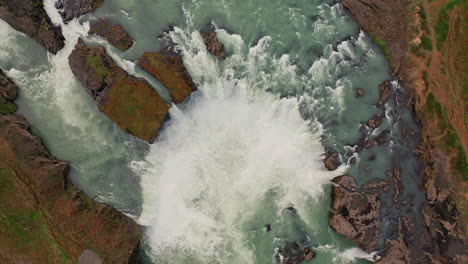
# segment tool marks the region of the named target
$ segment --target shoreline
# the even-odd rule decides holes
[[[428,41],[421,32],[425,30],[431,32],[430,27],[424,20],[427,16],[423,10],[429,4],[422,0],[414,5],[406,1],[389,1],[371,2],[364,0],[343,0],[342,3],[362,29],[368,33],[380,47],[390,62],[393,77],[398,79],[411,95],[407,105],[416,117],[416,121],[421,127],[420,135],[422,140],[421,145],[414,150],[423,164],[421,169],[424,174],[421,188],[426,197],[421,212],[424,218],[426,227],[432,237],[433,257],[432,263],[461,263],[468,258],[466,250],[463,246],[465,238],[463,229],[466,224],[466,220],[457,208],[459,206],[466,210],[461,202],[466,195],[466,182],[457,175],[458,173],[451,165],[450,159],[457,159],[456,155],[450,155],[440,142],[434,139],[434,134],[433,128],[438,126],[441,121],[449,119],[448,123],[453,123],[451,118],[443,115],[435,119],[428,118],[427,105],[432,93],[426,91],[428,82],[425,71],[425,64],[421,64],[420,57],[426,58],[433,54],[428,51],[414,53],[415,47],[426,45],[422,40]],[[462,139],[461,143],[466,149],[466,142],[462,142],[466,136],[466,132],[462,130],[459,134]],[[457,240],[458,248],[447,248],[454,245]],[[436,109],[441,108],[439,103],[434,105]],[[390,263],[383,259],[378,263]],[[463,154],[458,154],[458,159],[463,158]],[[409,263],[427,263],[415,261]],[[441,2],[454,2],[452,1],[437,1]],[[375,20],[377,15],[381,19]],[[445,49],[445,45],[439,49]],[[441,88],[436,86],[432,89]],[[399,12],[399,16],[394,15]],[[462,169],[461,174],[465,174]],[[435,231],[440,229],[440,233]]]

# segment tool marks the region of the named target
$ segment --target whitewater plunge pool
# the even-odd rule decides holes
[[[266,0],[179,0],[120,0],[108,1],[94,13],[64,25],[53,6],[54,0],[45,0],[46,9],[53,22],[62,26],[67,46],[56,55],[49,54],[37,43],[0,21],[0,65],[20,87],[19,109],[54,156],[71,163],[71,181],[89,195],[122,211],[146,227],[142,251],[143,263],[276,263],[275,250],[288,240],[309,244],[316,253],[314,263],[367,263],[371,257],[355,248],[352,242],[337,234],[327,225],[330,202],[330,180],[343,173],[349,173],[361,183],[373,178],[381,180],[394,165],[395,141],[355,154],[357,163],[345,165],[332,173],[325,170],[322,161],[325,148],[332,148],[344,155],[360,138],[359,126],[380,112],[375,106],[379,95],[378,85],[388,78],[388,64],[376,45],[357,26],[339,3],[331,0],[308,0],[288,1]],[[103,45],[118,64],[131,74],[147,79],[166,101],[170,100],[167,90],[157,81],[135,66],[135,61],[146,51],[158,51],[169,39],[183,52],[184,62],[199,89],[184,104],[171,106],[170,118],[154,144],[150,145],[124,133],[98,109],[83,87],[74,77],[68,65],[68,57],[80,36],[90,43]],[[107,18],[122,25],[135,40],[135,46],[123,53],[96,36],[88,36],[89,21],[97,18]],[[208,53],[198,31],[211,22],[217,26],[216,33],[229,55],[224,62]],[[393,129],[392,106],[388,105],[382,129]],[[410,159],[401,166],[415,170],[415,161]],[[362,88],[366,95],[359,99],[355,94],[357,88]],[[271,225],[271,232],[266,232],[265,225]]]

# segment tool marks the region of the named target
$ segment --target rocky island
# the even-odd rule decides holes
[[[144,79],[134,77],[128,74],[122,69],[107,55],[105,50],[102,46],[94,47],[87,46],[81,39],[68,59],[73,72],[85,87],[96,102],[100,110],[106,114],[124,131],[149,142],[153,141],[167,116],[169,107]]]
[[[0,71],[0,263],[144,263],[322,263],[349,262],[391,264],[467,264],[466,229],[467,160],[466,87],[466,1],[454,0],[360,0],[253,3],[236,7],[235,2],[178,1],[173,5],[161,2],[85,0],[25,1],[0,0],[0,18],[47,49],[32,50],[29,41],[12,57],[10,45],[18,45],[17,40],[1,30]],[[167,89],[171,98],[162,98],[151,85],[150,74]],[[88,197],[90,186],[105,189],[105,199]],[[66,137],[36,132],[50,125]],[[138,221],[99,201],[119,205],[123,212],[132,212]],[[76,188],[71,182],[89,176],[92,180]],[[64,22],[54,26],[49,17],[54,11]],[[120,50],[108,49],[96,35]],[[50,145],[57,138],[64,142],[64,146]],[[147,35],[160,34],[157,42]],[[64,159],[60,153],[76,152]]]

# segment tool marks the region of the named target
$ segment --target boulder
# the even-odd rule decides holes
[[[117,24],[113,24],[108,20],[99,20],[99,21],[92,23],[90,29],[89,33],[98,35],[106,39],[113,45],[123,51],[128,50],[132,46],[134,42],[132,38],[124,29],[121,25]]]
[[[16,112],[17,107],[14,101],[16,99],[18,91],[18,87],[7,77],[6,76],[2,70],[0,68],[0,115],[9,114]]]
[[[363,97],[365,94],[363,89],[361,88],[357,88],[356,91],[356,97]]]
[[[207,29],[201,31],[201,35],[206,46],[208,51],[217,57],[222,60],[226,60],[226,55],[224,49],[224,44],[221,43],[218,39],[215,30],[214,26],[208,24]]]
[[[21,31],[35,40],[45,47],[51,53],[55,54],[64,47],[64,38],[60,27],[53,25],[44,8],[43,1],[41,0],[0,0],[0,18],[4,20],[12,27],[16,30]]]
[[[289,264],[293,264],[302,263],[305,261],[310,262],[315,255],[315,254],[308,245],[302,246],[296,242],[287,242],[278,249],[276,256],[276,260],[281,260],[281,263]]]
[[[94,11],[98,8],[103,4],[104,0],[59,0],[55,3],[55,7],[60,10],[59,12],[64,22],[67,23],[73,19]]]
[[[338,152],[334,151],[327,151],[325,154],[326,156],[324,160],[323,161],[326,168],[330,171],[336,170],[341,164],[339,160],[339,156]]]
[[[384,81],[379,87],[380,93],[380,97],[377,104],[377,107],[383,107],[391,95],[391,85],[390,81]]]
[[[368,120],[367,124],[369,127],[374,129],[380,127],[383,121],[384,115],[377,115],[372,118],[373,119]]]
[[[350,176],[345,175],[334,178],[333,182],[337,185],[333,186],[332,195],[332,203],[329,223],[338,233],[343,235],[354,241],[362,249],[369,253],[377,249],[377,244],[380,232],[380,202],[377,194],[363,192],[359,192],[355,180]]]
[[[138,62],[138,66],[139,66],[159,80],[168,90],[174,103],[178,104],[183,102],[191,93],[197,90],[197,89],[183,63],[181,56],[177,53],[167,48],[160,52],[145,52]]]
[[[74,50],[69,57],[69,63],[73,72],[96,102],[100,110],[104,113],[120,127],[124,131],[137,137],[145,140],[151,143],[157,135],[163,123],[168,115],[169,106],[152,88],[144,79],[135,77],[128,74],[113,61],[102,46],[92,47],[88,46],[80,39]]]

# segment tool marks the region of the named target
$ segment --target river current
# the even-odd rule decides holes
[[[356,248],[352,242],[334,232],[327,224],[330,201],[330,179],[348,172],[361,184],[372,178],[384,180],[386,171],[393,169],[395,141],[355,154],[356,164],[344,164],[334,173],[325,170],[322,161],[325,148],[332,148],[345,155],[360,138],[359,126],[380,112],[375,106],[379,96],[378,85],[389,77],[387,61],[370,37],[362,32],[342,6],[335,1],[317,0],[282,1],[272,0],[120,0],[108,1],[94,13],[64,25],[53,6],[54,0],[45,0],[46,10],[54,23],[62,25],[67,46],[56,55],[49,54],[37,43],[0,20],[0,65],[20,87],[19,110],[33,127],[33,133],[41,137],[53,155],[71,163],[70,180],[89,195],[122,211],[146,228],[142,251],[144,263],[275,263],[275,250],[288,240],[309,244],[317,254],[315,263],[369,263],[372,257]],[[184,62],[199,90],[182,104],[171,106],[170,117],[154,144],[150,145],[123,132],[99,110],[89,95],[73,75],[68,65],[68,57],[80,37],[88,43],[103,45],[114,60],[130,74],[147,79],[162,97],[171,102],[166,88],[135,65],[135,61],[146,51],[158,51],[165,43],[173,42],[182,53]],[[136,41],[129,51],[121,52],[99,37],[87,35],[90,20],[107,18],[122,25]],[[224,62],[209,54],[198,31],[211,22],[217,27],[217,36],[225,46],[228,57]],[[392,106],[388,105],[384,123],[375,134],[387,128],[398,130],[393,119]],[[355,94],[356,88],[362,88],[366,95],[359,99]],[[412,168],[417,163],[410,159],[401,167]],[[271,225],[271,232],[264,231],[267,224]]]

